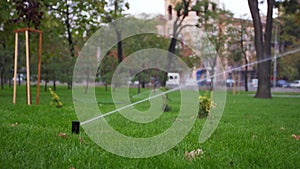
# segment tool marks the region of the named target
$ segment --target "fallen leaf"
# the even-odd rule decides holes
[[[258,136],[257,135],[253,135],[252,138],[252,139],[256,139]]]
[[[283,127],[281,127],[280,130],[285,130],[285,128]]]
[[[196,149],[198,150],[193,150],[190,152],[186,151],[185,154],[185,156],[186,160],[191,161],[197,157],[198,157],[202,154],[204,153],[202,149]]]
[[[81,137],[79,138],[80,142],[81,143],[85,143],[85,140]]]
[[[66,138],[68,137],[66,133],[64,133],[60,132],[58,135],[59,137]]]
[[[292,137],[297,140],[300,140],[300,135],[296,136],[298,135],[293,134]]]
[[[68,169],[77,169],[75,167],[71,167]]]
[[[191,156],[190,156],[188,151],[185,151],[185,155],[184,153],[185,157],[185,159],[189,161],[193,161],[192,160]]]
[[[13,127],[17,126],[18,125],[17,121],[16,123],[10,125]]]

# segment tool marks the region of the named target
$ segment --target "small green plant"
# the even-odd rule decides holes
[[[201,96],[200,94],[199,99],[199,107],[198,116],[199,118],[203,117],[207,117],[210,112],[210,110],[216,106],[216,105],[211,98],[212,98],[212,91],[209,97],[208,92],[205,93],[205,94]]]
[[[51,106],[56,103],[56,107],[59,108],[63,106],[64,105],[60,102],[59,98],[60,99],[58,95],[50,88],[49,87],[50,94],[52,98],[52,101],[50,103]]]

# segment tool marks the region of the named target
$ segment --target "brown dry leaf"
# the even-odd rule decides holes
[[[18,125],[17,121],[16,123],[12,124],[11,123],[11,127],[14,127]]]
[[[193,150],[190,152],[187,151],[185,152],[185,156],[186,160],[191,161],[197,157],[198,157],[204,153],[202,149],[196,149],[198,150]]]
[[[186,160],[191,162],[192,160],[191,156],[190,156],[188,151],[185,151],[185,155],[184,153],[185,157]]]
[[[253,135],[252,138],[252,139],[256,139],[258,136],[257,135]]]
[[[59,134],[58,132],[58,136],[63,138],[67,138],[68,137],[66,133],[64,133],[60,132]]]
[[[68,169],[77,169],[75,167],[71,167]]]
[[[298,135],[293,134],[292,137],[297,140],[300,140],[300,135],[296,136]]]
[[[85,143],[85,140],[81,137],[79,138],[80,142],[81,143]]]
[[[283,127],[281,127],[280,130],[285,130],[285,128]]]

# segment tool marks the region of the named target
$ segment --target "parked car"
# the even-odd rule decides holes
[[[16,81],[19,82],[20,81],[21,82],[25,80],[26,80],[25,75],[23,74],[17,74]],[[13,76],[12,81],[14,81],[14,77]]]
[[[180,74],[178,73],[168,73],[168,80],[166,81],[166,85],[168,86],[171,85],[169,86],[175,85],[179,85],[180,83]]]
[[[290,87],[299,88],[300,88],[300,80],[297,80],[293,81],[291,84],[290,82]]]
[[[199,79],[197,82],[199,87],[200,86],[210,86],[211,84],[211,78],[208,78],[204,79]]]
[[[250,86],[254,87],[258,87],[258,79],[251,79]]]
[[[276,87],[279,87],[286,88],[290,87],[290,84],[285,80],[278,80],[276,83]]]
[[[226,86],[228,87],[232,87],[235,82],[233,79],[227,79],[226,82]]]

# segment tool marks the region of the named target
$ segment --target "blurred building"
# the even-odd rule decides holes
[[[228,36],[229,37],[218,44],[216,48],[216,51],[219,55],[224,68],[227,73],[227,78],[234,78],[241,82],[239,85],[243,85],[246,71],[244,67],[238,70],[229,71],[245,64],[246,62],[243,56],[246,55],[247,62],[249,63],[255,60],[254,33],[254,29],[251,20],[237,19],[226,13],[222,13],[221,15],[217,16],[215,20],[209,19],[208,21],[212,26],[204,31],[208,34],[206,36],[223,38]],[[201,39],[199,31],[195,31],[195,27],[199,28],[204,30],[203,26],[201,24],[201,17],[195,12],[191,11],[181,24],[186,27],[181,31],[177,37],[178,41],[177,44],[177,48],[180,48],[180,55],[183,57],[189,57],[195,54],[189,47],[201,46],[199,39]],[[157,19],[161,24],[157,27],[159,34],[169,38],[173,37],[174,23],[177,18],[177,11],[174,9],[178,3],[183,1],[181,0],[164,0],[165,4],[165,15],[158,16]],[[210,69],[202,63],[198,65],[194,65],[194,70],[190,77],[197,78],[199,72],[206,68],[206,69]],[[211,0],[208,5],[208,9],[214,11],[212,10],[220,9],[220,0]],[[248,66],[248,79],[256,78],[256,73],[255,66]],[[196,4],[198,0],[191,0],[190,7]],[[241,58],[235,60],[233,55],[241,55]],[[230,24],[224,22],[230,19]]]

